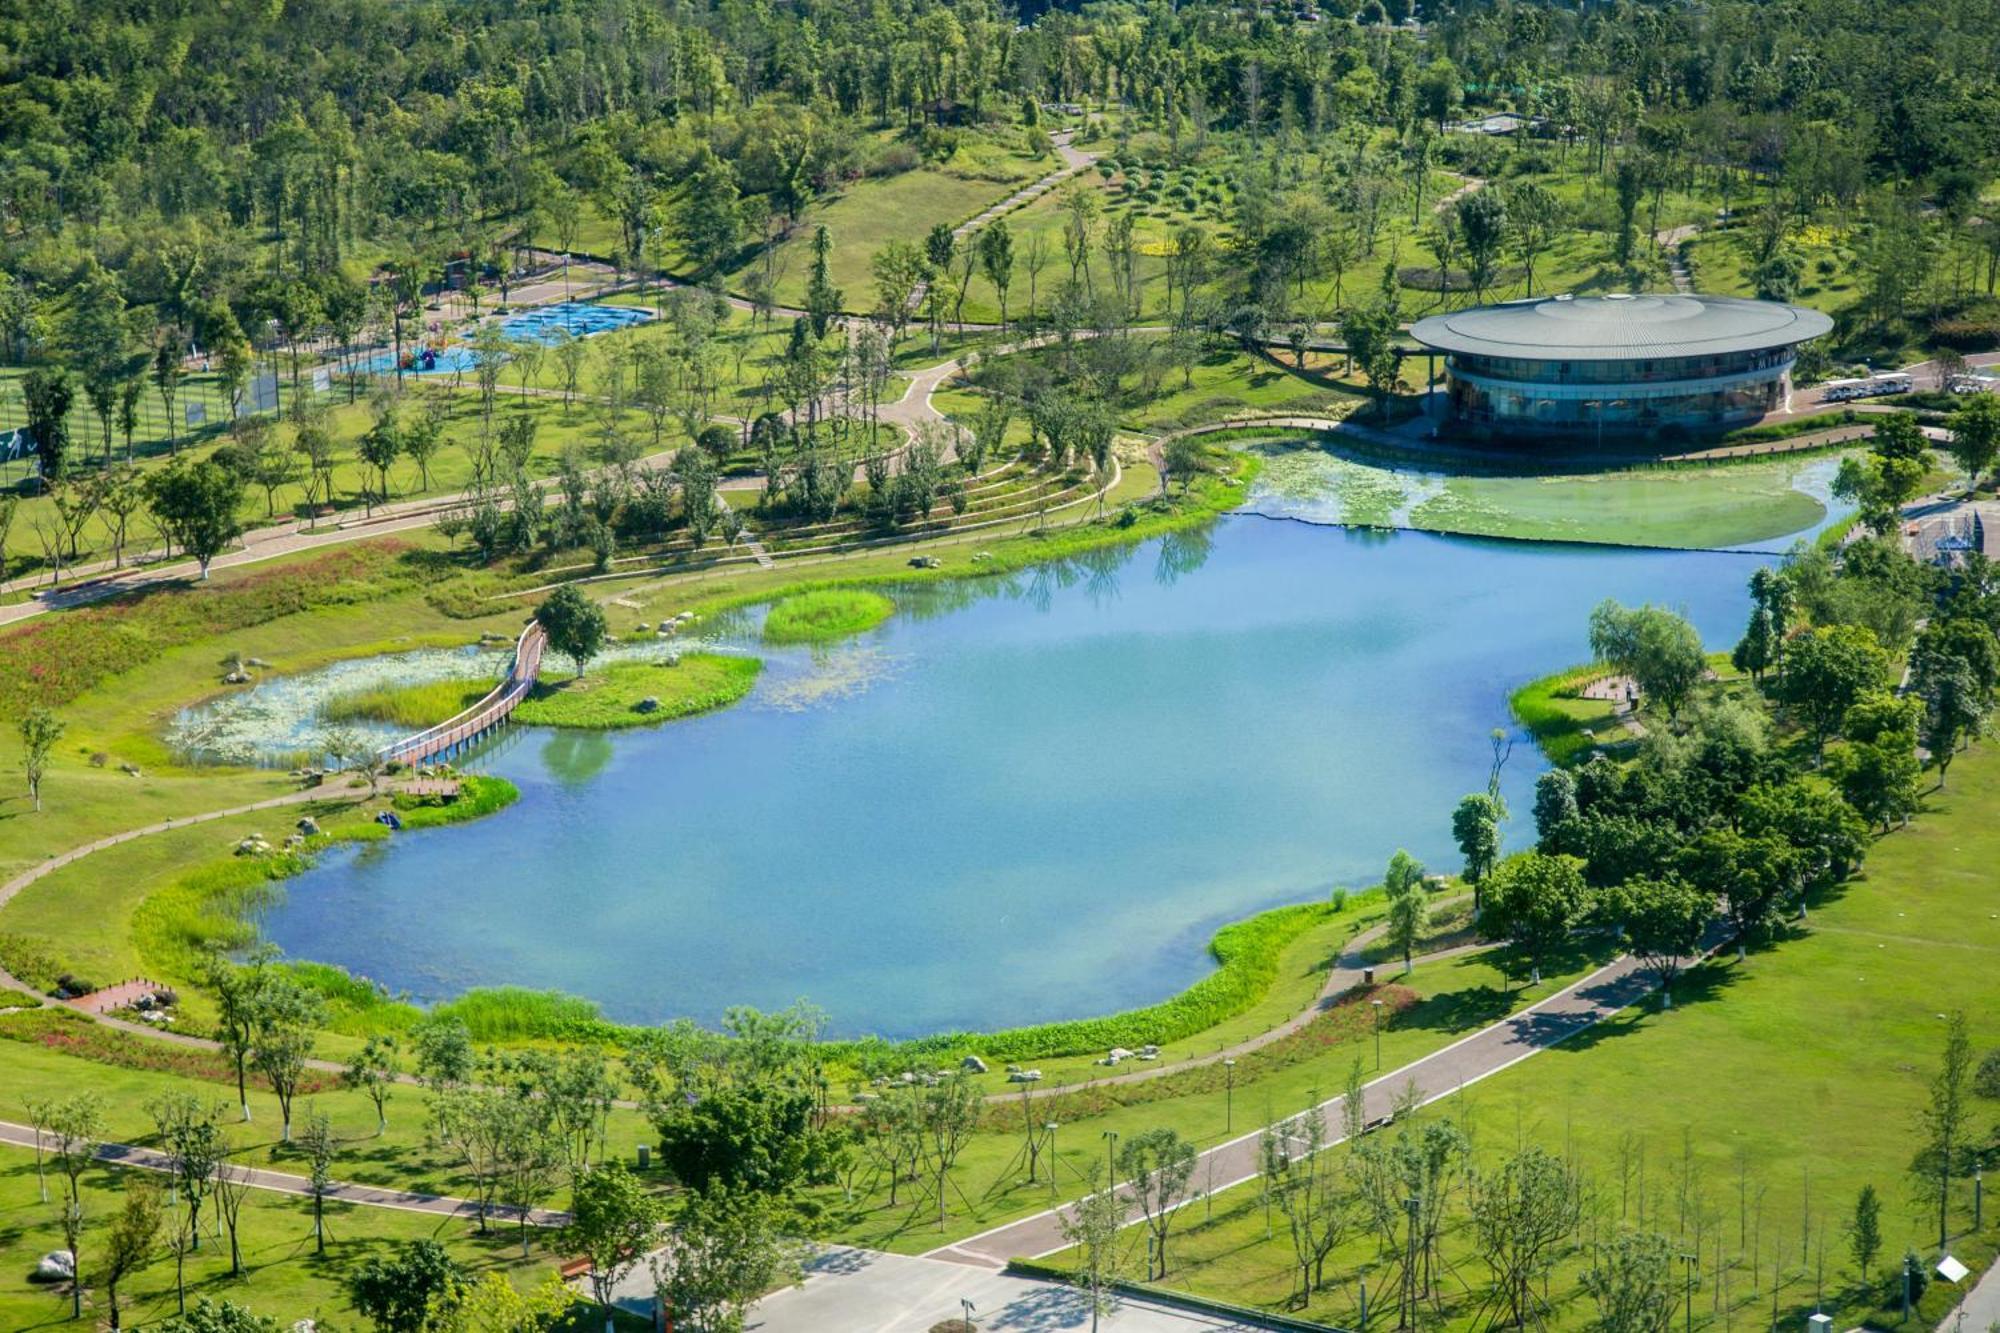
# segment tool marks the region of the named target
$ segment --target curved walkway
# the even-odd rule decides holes
[[[1652,992],[1654,986],[1642,965],[1627,955],[1522,1011],[1473,1033],[1432,1054],[1376,1078],[1363,1089],[1362,1119],[1371,1124],[1390,1114],[1396,1101],[1413,1087],[1422,1104],[1442,1099],[1580,1033]],[[929,1256],[997,1269],[1016,1257],[1039,1257],[1067,1248],[1060,1226],[1067,1204],[1023,1218],[930,1251]],[[1199,1154],[1195,1174],[1220,1181],[1213,1189],[1224,1190],[1258,1178],[1261,1127]],[[1341,1131],[1345,1096],[1320,1103],[1328,1128],[1327,1147],[1345,1141]],[[1139,1220],[1137,1203],[1122,1184],[1119,1190],[1127,1205],[1126,1224]],[[1719,927],[1705,943],[1705,951],[1721,938]]]
[[[364,1206],[396,1209],[444,1217],[478,1218],[482,1210],[475,1200],[357,1184],[334,1182],[324,1194],[327,1200]],[[156,1150],[125,1144],[106,1142],[94,1145],[91,1156],[104,1164],[165,1172],[176,1169],[170,1157]],[[226,1167],[230,1179],[256,1189],[309,1198],[312,1192],[308,1178],[281,1172],[237,1165]],[[0,1143],[32,1149],[38,1145],[34,1127],[0,1120]],[[527,1212],[527,1224],[543,1228],[566,1226],[570,1218],[567,1213],[536,1208]],[[484,1210],[489,1221],[519,1222],[519,1210],[495,1204]]]

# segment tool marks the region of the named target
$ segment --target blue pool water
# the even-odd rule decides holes
[[[652,319],[652,313],[639,308],[570,302],[563,302],[510,316],[501,322],[501,331],[510,339],[552,345],[559,331],[574,337],[585,337],[628,327]],[[416,373],[466,373],[475,368],[475,359],[470,349],[460,344],[434,351],[429,361],[411,369]],[[364,367],[370,373],[388,373],[395,367],[393,351],[374,356]]]
[[[334,854],[292,884],[264,928],[288,952],[337,962],[428,1001],[480,984],[516,983],[589,995],[619,1020],[714,1019],[728,1004],[782,1005],[803,996],[827,1008],[838,1032],[898,1036],[1099,1013],[1163,998],[1205,973],[1212,930],[1260,908],[1374,880],[1398,846],[1441,868],[1456,868],[1447,819],[1457,798],[1485,784],[1491,728],[1508,723],[1507,694],[1523,681],[1586,658],[1586,614],[1603,597],[1681,607],[1713,646],[1735,641],[1748,610],[1745,582],[1758,556],[1628,551],[1349,531],[1240,515],[1200,537],[1176,537],[991,582],[898,593],[900,611],[879,630],[833,653],[776,657],[750,701],[722,714],[615,737],[519,730],[483,760],[522,787],[520,805],[488,820]],[[1525,845],[1538,754],[1524,742],[1505,768],[1510,848]]]

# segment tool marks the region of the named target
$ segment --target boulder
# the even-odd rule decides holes
[[[42,1282],[68,1281],[74,1274],[74,1258],[70,1250],[48,1252],[37,1262],[33,1274],[34,1280]]]
[[[1111,1066],[1115,1066],[1134,1057],[1134,1052],[1119,1046],[1110,1050],[1107,1055],[1100,1063]]]
[[[967,1055],[961,1062],[961,1071],[983,1075],[988,1072],[988,1067],[982,1059],[975,1055]]]
[[[248,672],[240,668],[228,672],[223,679],[225,684],[242,684],[249,683],[252,678]]]
[[[649,631],[650,627],[649,622],[637,622],[634,627],[635,633],[645,633]]]
[[[317,836],[321,831],[315,818],[309,815],[300,818],[296,823],[296,829],[302,836]]]
[[[1019,1069],[1008,1072],[1007,1081],[1011,1083],[1029,1083],[1040,1081],[1043,1077],[1042,1071],[1038,1069]]]
[[[634,710],[641,714],[650,714],[658,711],[660,707],[660,700],[654,696],[646,696],[634,704]]]
[[[920,555],[909,558],[909,567],[927,570],[941,568],[942,562],[937,557],[928,555]]]
[[[270,854],[271,847],[267,840],[256,833],[239,840],[234,849],[234,854],[238,856],[260,856]]]

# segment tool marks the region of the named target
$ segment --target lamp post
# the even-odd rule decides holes
[[[1056,1180],[1058,1160],[1056,1148],[1056,1133],[1058,1122],[1051,1120],[1044,1127],[1048,1136],[1049,1168],[1049,1175],[1052,1196],[1057,1192],[1057,1184]]]
[[[963,1333],[975,1333],[972,1316],[975,1312],[975,1304],[968,1298],[960,1297],[963,1314]]]
[[[1115,1146],[1119,1136],[1118,1132],[1114,1130],[1104,1130],[1103,1135],[1106,1142],[1107,1152],[1107,1166],[1108,1170],[1107,1189],[1115,1187]]]
[[[1692,1298],[1695,1286],[1695,1267],[1698,1257],[1695,1253],[1684,1253],[1682,1257],[1687,1266],[1687,1274],[1685,1288],[1685,1325],[1686,1333],[1692,1333]]]
[[[1373,1013],[1375,1042],[1376,1068],[1379,1072],[1381,1066],[1381,1036],[1383,1001],[1379,999],[1371,1000]]]
[[[1226,1072],[1225,1109],[1225,1136],[1233,1132],[1233,1072],[1237,1061],[1231,1057],[1222,1062]]]

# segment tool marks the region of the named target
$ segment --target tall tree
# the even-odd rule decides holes
[[[191,464],[179,459],[146,479],[149,505],[163,532],[199,563],[201,578],[207,581],[211,561],[242,534],[240,511],[243,495],[242,479],[216,462],[206,460]]]
[[[1164,1278],[1168,1272],[1168,1238],[1174,1216],[1195,1168],[1197,1157],[1194,1147],[1170,1127],[1161,1127],[1134,1135],[1120,1147],[1118,1155],[1120,1171],[1126,1176],[1131,1196],[1137,1201],[1151,1238],[1151,1266],[1148,1279]]]
[[[65,733],[65,724],[50,710],[44,707],[35,707],[27,711],[17,722],[17,730],[22,746],[24,767],[33,808],[38,814],[42,809],[42,783],[55,745]]]

